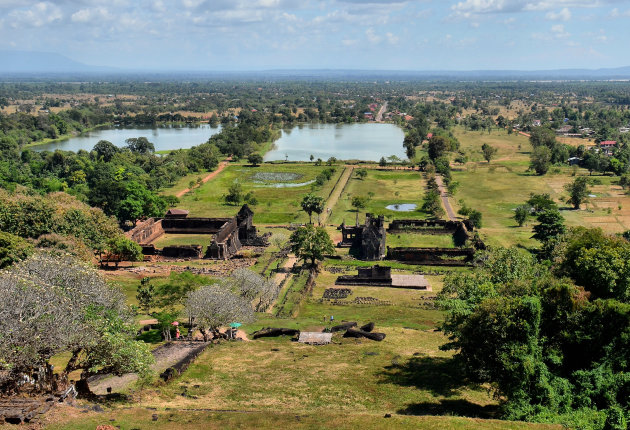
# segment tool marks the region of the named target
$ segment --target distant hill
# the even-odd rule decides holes
[[[60,54],[48,52],[22,51],[0,51],[0,74],[38,74],[61,73],[83,73],[106,72],[116,72],[115,68],[104,67],[87,65],[73,60]]]

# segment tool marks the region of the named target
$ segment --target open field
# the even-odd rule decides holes
[[[424,192],[424,182],[419,172],[409,171],[379,170],[368,169],[366,179],[358,179],[355,174],[348,182],[333,210],[332,216],[328,221],[333,224],[340,224],[344,221],[348,224],[354,224],[356,217],[356,210],[351,206],[352,197],[357,196],[369,197],[371,193],[375,193],[370,199],[365,209],[360,210],[359,221],[363,222],[364,213],[371,213],[377,215],[384,215],[387,220],[398,218],[424,219],[427,215],[416,210],[408,212],[395,211],[386,209],[387,205],[407,203],[414,203],[420,206]]]
[[[453,166],[453,179],[461,184],[451,201],[458,208],[457,202],[461,199],[468,206],[481,211],[483,215],[482,235],[488,244],[506,246],[517,244],[528,247],[535,247],[539,244],[531,238],[532,233],[531,228],[535,220],[520,228],[513,219],[513,209],[527,200],[531,193],[548,193],[558,203],[569,226],[602,227],[606,232],[617,233],[630,229],[630,199],[616,183],[615,179],[608,176],[593,176],[589,178],[598,184],[589,186],[594,197],[578,211],[574,211],[566,203],[568,195],[563,187],[574,179],[573,170],[567,166],[560,167],[552,166],[546,175],[538,176],[528,170],[530,145],[526,137],[514,134],[510,135],[504,132],[494,132],[490,135],[457,129],[457,133],[462,149],[471,154],[477,153],[475,160],[463,166]],[[489,163],[479,160],[481,156],[480,149],[482,143],[488,143],[499,149],[497,157]],[[588,176],[588,171],[579,168],[575,174]]]
[[[310,192],[313,185],[315,194],[327,198],[343,170],[340,166],[336,166],[336,171],[332,178],[321,187],[310,184],[318,174],[330,167],[301,164],[264,164],[258,167],[254,167],[238,164],[229,166],[215,178],[181,197],[178,207],[190,210],[190,216],[207,217],[225,217],[235,215],[240,207],[226,204],[223,199],[229,187],[237,180],[241,185],[244,193],[251,192],[259,203],[251,208],[255,213],[254,223],[259,224],[284,224],[308,221],[308,216],[301,210],[300,203],[303,196]],[[288,180],[256,180],[256,174],[263,174],[263,178],[286,174],[293,178]],[[282,183],[289,184],[305,184],[293,187],[278,188]]]

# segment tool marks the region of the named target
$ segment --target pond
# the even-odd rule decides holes
[[[186,149],[206,142],[211,136],[220,132],[222,127],[210,127],[207,123],[197,125],[167,125],[156,127],[107,127],[84,133],[66,140],[35,146],[31,149],[38,151],[53,151],[57,149],[76,152],[81,149],[90,151],[99,140],[106,140],[120,147],[126,146],[125,140],[130,138],[145,137],[154,144],[156,151],[165,151],[177,149]]]
[[[394,204],[386,206],[386,209],[394,211],[403,212],[408,212],[413,211],[417,208],[416,204],[409,203],[405,203],[403,204]]]
[[[269,161],[285,160],[292,161],[309,161],[311,154],[316,159],[328,160],[331,156],[341,160],[352,160],[350,159],[377,161],[382,157],[395,155],[401,159],[406,158],[403,146],[404,132],[398,127],[392,124],[362,123],[360,124],[308,124],[295,127],[290,130],[283,130],[280,138],[276,141],[273,149],[265,155],[264,160]]]

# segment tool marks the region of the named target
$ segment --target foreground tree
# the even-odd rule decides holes
[[[549,274],[546,267],[537,263],[528,254],[516,249],[498,249],[479,258],[480,264],[473,272],[448,275],[436,302],[446,314],[442,329],[450,340],[441,349],[456,351],[455,361],[472,381],[489,385],[500,400],[499,415],[504,419],[562,423],[571,428],[590,428],[595,429],[624,428],[630,408],[630,398],[628,394],[630,305],[613,300],[590,300],[589,294],[566,279],[557,279]],[[614,422],[622,427],[610,427]]]
[[[36,254],[26,260],[13,266],[9,271],[0,274],[0,331],[2,338],[0,349],[1,383],[5,391],[10,390],[23,375],[38,367],[48,368],[49,361],[55,354],[71,351],[71,357],[62,373],[62,380],[72,371],[83,370],[76,389],[82,394],[89,394],[87,378],[98,373],[112,373],[116,375],[131,372],[147,374],[153,358],[146,344],[134,341],[136,329],[122,293],[111,288],[95,269],[72,258],[56,255]],[[53,379],[47,379],[45,386],[39,387],[47,390],[56,389]]]
[[[292,250],[298,257],[306,262],[310,260],[311,266],[315,266],[316,262],[323,260],[326,254],[333,254],[335,250],[334,245],[325,229],[321,227],[315,227],[311,224],[299,228],[291,234],[290,239]]]
[[[234,271],[231,275],[225,282],[232,287],[233,290],[238,292],[241,297],[252,303],[256,312],[265,312],[271,306],[278,296],[279,288],[277,284],[272,279],[267,279],[255,272],[249,269],[242,268]]]
[[[224,287],[216,285],[209,285],[190,292],[186,296],[185,307],[186,311],[193,324],[197,326],[204,337],[204,341],[208,341],[211,333],[217,335],[220,327],[235,322],[251,322],[254,318],[253,310],[249,302],[245,299],[235,294],[228,289]]]

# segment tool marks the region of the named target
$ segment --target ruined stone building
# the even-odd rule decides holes
[[[366,214],[366,220],[364,225],[350,226],[346,226],[345,223],[341,225],[342,241],[337,245],[340,247],[347,247],[351,248],[351,253],[353,253],[359,258],[366,260],[382,260],[386,254],[386,233],[384,225],[384,216],[375,217],[371,214]]]
[[[266,238],[258,236],[256,228],[253,224],[253,211],[245,204],[235,217],[227,218],[202,218],[188,217],[188,211],[179,209],[170,209],[163,218],[151,218],[139,224],[133,229],[127,233],[128,237],[142,246],[144,255],[160,255],[176,258],[202,258],[202,245],[186,245],[168,246],[158,250],[152,243],[164,234],[177,234],[212,235],[212,240],[206,251],[205,258],[220,259],[229,259],[234,255],[245,245],[262,246],[266,245]]]

